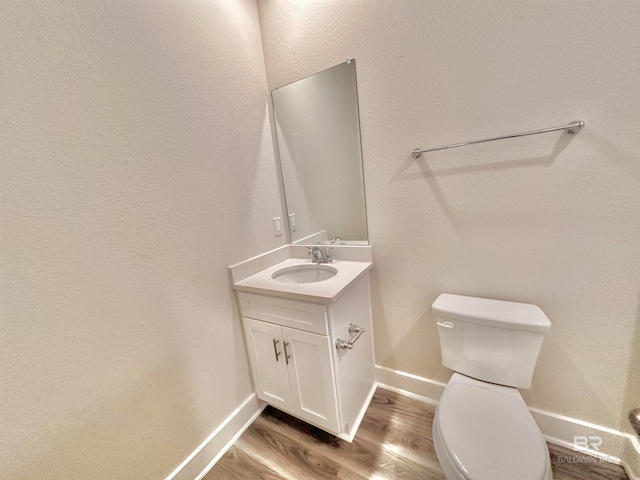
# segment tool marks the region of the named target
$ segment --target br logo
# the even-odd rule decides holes
[[[599,436],[573,436],[573,442],[574,450],[581,451],[589,450],[600,451],[600,447],[602,443],[602,438]]]

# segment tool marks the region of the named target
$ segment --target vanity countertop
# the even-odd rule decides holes
[[[282,269],[300,265],[314,266],[310,259],[294,258],[289,258],[235,283],[234,288],[239,291],[275,296],[326,304],[334,303],[351,285],[365,274],[374,264],[369,261],[335,260],[331,263],[320,265],[335,268],[338,272],[332,277],[325,280],[309,283],[287,283],[275,280],[271,277],[274,273]]]

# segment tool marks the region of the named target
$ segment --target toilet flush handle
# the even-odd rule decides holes
[[[453,322],[449,321],[446,321],[442,322],[437,322],[437,325],[440,327],[449,329],[453,329],[454,327],[454,326]]]

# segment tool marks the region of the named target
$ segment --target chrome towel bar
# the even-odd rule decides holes
[[[354,344],[358,339],[365,331],[365,329],[354,324],[350,324],[348,331],[352,336],[349,341],[342,340],[338,338],[335,343],[337,349],[352,349]]]
[[[585,124],[583,121],[574,121],[567,125],[542,129],[531,131],[500,136],[483,139],[448,145],[425,149],[417,148],[411,151],[413,158],[418,158],[423,153],[453,148],[491,141],[518,137],[546,133],[555,131],[564,130],[569,134],[575,134],[583,128]]]

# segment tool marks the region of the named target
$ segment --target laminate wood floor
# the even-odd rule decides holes
[[[434,406],[383,388],[378,388],[352,444],[342,440],[270,407],[266,409],[207,474],[203,480],[321,480],[325,479],[356,480],[392,480],[401,479],[424,480],[445,480],[444,475],[435,454],[431,434]],[[573,461],[578,453],[549,444],[554,480],[630,480],[620,466],[604,462],[580,463]]]

